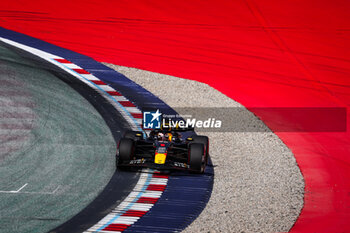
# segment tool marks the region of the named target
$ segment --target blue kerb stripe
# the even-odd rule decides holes
[[[54,62],[64,66],[65,67],[70,70],[74,72],[81,77],[92,84],[107,95],[110,98],[121,107],[123,111],[127,113],[134,122],[137,128],[141,131],[143,131],[143,129],[138,126],[138,124],[132,115],[117,101],[110,95],[107,92],[101,88],[96,84],[84,77],[80,74],[67,66],[62,63],[59,62],[54,59],[49,58],[51,59],[50,60],[54,61]]]
[[[139,194],[135,197],[134,201],[138,199],[142,194],[142,192],[146,190],[146,189],[150,183],[151,178],[153,174],[154,173],[149,173],[144,185]],[[94,232],[98,232],[100,231],[109,225],[123,214],[124,212],[117,215],[112,219],[101,227]],[[133,202],[131,203],[123,209],[126,210],[127,210],[131,208],[135,203],[136,202]]]

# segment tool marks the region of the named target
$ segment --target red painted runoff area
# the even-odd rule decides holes
[[[346,0],[314,1],[239,0],[235,1],[164,0],[74,1],[67,0],[55,1],[22,1],[2,0],[0,4],[0,26],[29,35],[92,57],[98,60],[128,66],[200,81],[206,83],[249,108],[271,107],[344,107],[348,108],[350,101],[350,2]],[[304,207],[300,216],[291,232],[350,232],[350,146],[349,127],[344,132],[275,132],[294,153],[306,182]],[[282,125],[292,119],[292,115],[254,111],[274,130],[277,131],[276,122]],[[313,117],[305,121],[318,123],[318,117]],[[329,123],[336,120],[330,116]]]

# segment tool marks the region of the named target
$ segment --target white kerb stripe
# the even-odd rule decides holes
[[[91,74],[81,74],[83,77],[91,81],[96,81],[101,80],[99,79],[93,75]]]
[[[111,87],[107,85],[98,85],[100,88],[107,92],[108,91],[114,91],[116,90]]]
[[[67,67],[71,69],[83,69],[81,67],[73,63],[61,63],[63,64]]]

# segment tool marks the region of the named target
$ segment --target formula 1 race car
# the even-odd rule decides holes
[[[148,167],[158,169],[175,169],[188,170],[195,173],[203,173],[207,164],[209,153],[209,141],[207,136],[200,136],[196,135],[182,139],[182,132],[189,131],[185,129],[180,130],[152,130],[149,134],[149,136],[144,137],[144,134],[140,131],[129,131],[125,133],[124,137],[120,139],[117,154],[117,167]]]

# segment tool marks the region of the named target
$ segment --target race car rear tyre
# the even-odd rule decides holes
[[[124,138],[128,138],[134,140],[143,138],[142,137],[143,133],[140,131],[128,131],[124,134]]]
[[[209,138],[206,136],[201,136],[197,135],[192,137],[193,138],[193,142],[196,143],[200,143],[204,144],[205,148],[204,147],[205,153],[206,159],[205,157],[206,162],[206,164],[209,156]]]
[[[133,157],[134,153],[134,142],[132,139],[128,138],[123,138],[120,140],[119,147],[119,163],[122,162],[126,162],[130,161]]]
[[[195,173],[203,173],[205,169],[206,164],[204,151],[204,144],[200,143],[191,143],[189,146],[189,161],[190,169]]]

